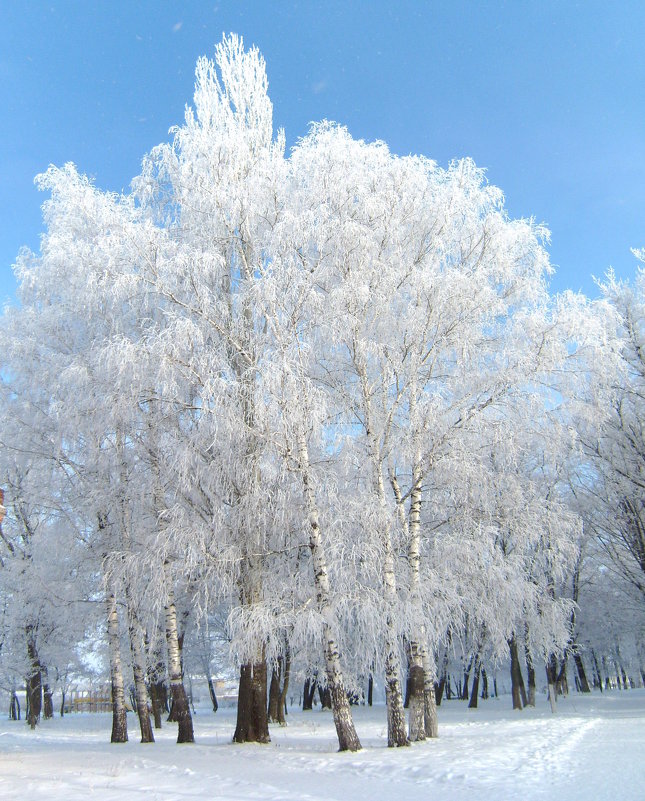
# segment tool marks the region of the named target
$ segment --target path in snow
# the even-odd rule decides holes
[[[110,715],[73,715],[45,722],[33,733],[21,722],[0,721],[0,799],[41,796],[51,801],[175,801],[195,799],[286,801],[387,801],[391,799],[455,801],[522,798],[567,801],[604,801],[614,797],[623,801],[641,801],[645,776],[645,689],[587,696],[573,695],[559,703],[558,714],[552,716],[545,698],[539,699],[537,709],[512,713],[509,697],[488,701],[478,710],[468,710],[462,702],[444,702],[440,709],[440,738],[405,749],[387,749],[384,707],[356,708],[355,715],[364,750],[356,754],[338,754],[330,713],[291,711],[287,728],[272,727],[272,744],[239,746],[230,743],[234,724],[234,710],[222,710],[216,715],[201,709],[195,719],[196,745],[175,745],[176,727],[166,724],[153,745],[138,744],[135,717],[129,716],[131,743],[109,745]]]

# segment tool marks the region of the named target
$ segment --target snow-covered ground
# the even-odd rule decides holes
[[[484,702],[479,710],[468,710],[462,702],[444,702],[440,708],[440,739],[397,750],[385,748],[385,708],[356,708],[354,717],[365,749],[357,754],[337,753],[332,718],[328,712],[290,710],[288,727],[272,726],[270,746],[231,744],[235,710],[225,708],[216,714],[200,709],[195,719],[196,745],[175,745],[176,727],[166,723],[152,746],[139,744],[135,717],[129,714],[130,742],[121,746],[108,744],[111,719],[109,714],[75,714],[42,723],[34,733],[22,722],[0,721],[0,799],[41,798],[51,801],[116,801],[202,799],[285,801],[378,801],[427,799],[480,801],[514,799],[633,801],[645,798],[645,689],[581,696],[575,693],[560,702],[555,716],[542,696],[536,709],[512,713],[509,696]]]

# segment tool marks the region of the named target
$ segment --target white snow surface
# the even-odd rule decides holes
[[[139,744],[137,720],[128,714],[130,743],[110,745],[110,714],[74,714],[41,723],[34,733],[22,722],[0,721],[0,799],[43,798],[52,801],[116,801],[202,799],[285,801],[377,801],[431,799],[452,800],[557,799],[561,801],[618,799],[628,801],[645,798],[645,689],[582,696],[575,693],[559,701],[557,714],[552,715],[544,697],[539,698],[537,708],[512,713],[508,696],[483,702],[478,710],[467,710],[465,702],[445,701],[440,708],[440,738],[401,749],[386,748],[385,710],[382,706],[354,708],[355,722],[365,750],[358,753],[338,753],[331,713],[290,710],[288,727],[272,726],[270,745],[232,745],[235,710],[222,709],[216,714],[201,708],[195,718],[196,744],[177,746],[175,725],[167,724],[156,733],[156,744]]]

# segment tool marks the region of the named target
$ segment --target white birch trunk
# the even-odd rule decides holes
[[[317,604],[323,620],[324,630],[324,652],[327,680],[331,695],[334,721],[339,742],[339,750],[360,751],[361,745],[353,723],[350,706],[344,686],[339,650],[335,632],[336,623],[330,597],[329,579],[326,558],[321,536],[319,512],[312,483],[308,450],[304,434],[300,434],[298,445],[299,460],[309,525],[309,544],[312,555]]]
[[[127,728],[127,719],[125,701],[124,683],[120,647],[118,613],[115,593],[108,589],[106,597],[108,646],[109,650],[112,698],[113,720],[111,742],[116,743],[128,742]]]
[[[194,743],[194,738],[192,718],[185,689],[183,683],[177,625],[177,619],[170,563],[167,559],[164,563],[164,571],[167,599],[165,609],[165,627],[168,657],[168,669],[173,707],[173,718],[178,722],[178,743]]]
[[[142,636],[136,615],[130,580],[126,574],[125,594],[127,613],[128,628],[138,716],[142,743],[154,742],[154,738],[148,709],[147,690],[145,682],[145,661],[143,657],[141,644]],[[131,550],[130,523],[130,516],[129,507],[124,493],[127,485],[127,466],[125,458],[122,432],[117,432],[117,449],[120,455],[120,501],[119,506],[121,545],[124,553],[129,554]]]
[[[128,624],[137,708],[137,713],[139,720],[142,743],[153,743],[154,739],[148,705],[148,696],[145,678],[146,670],[142,647],[142,633],[133,605],[133,601],[130,591],[126,589],[126,600],[128,619]]]
[[[412,669],[420,667],[418,683],[424,685],[419,697],[410,696],[410,740],[418,740],[438,737],[438,723],[434,684],[434,676],[427,648],[425,627],[420,624],[418,634],[412,632],[410,650],[415,661]],[[416,620],[423,620],[420,588],[422,479],[421,454],[417,443],[412,473],[413,483],[410,495],[408,554],[410,574],[410,592]],[[417,375],[417,365],[415,360],[410,390],[410,423],[418,438],[417,399],[418,392]],[[413,690],[417,690],[417,686],[413,685]]]
[[[385,664],[385,682],[388,726],[388,747],[404,746],[409,743],[405,729],[405,714],[400,682],[400,661],[394,609],[395,610],[397,593],[394,566],[394,557],[391,539],[391,528],[385,517],[385,495],[381,472],[379,467],[377,478],[378,495],[384,515],[381,534],[382,545],[384,553],[383,574],[384,598],[386,607]]]
[[[365,431],[372,465],[374,485],[380,511],[379,532],[383,557],[383,565],[382,570],[384,599],[386,611],[385,654],[384,662],[388,731],[388,748],[409,745],[405,724],[405,714],[400,682],[400,661],[395,616],[397,593],[392,542],[392,527],[388,516],[382,470],[382,460],[378,441],[373,433],[371,404],[367,373],[359,347],[356,343],[355,348],[354,363],[361,382],[363,398]]]
[[[413,635],[410,644],[410,676],[411,680],[409,714],[409,740],[414,741],[438,737],[438,722],[434,683],[435,673],[427,648],[425,628],[421,625],[418,637]],[[391,481],[397,505],[397,511],[408,540],[408,559],[410,567],[410,588],[413,604],[418,607],[416,611],[421,618],[422,612],[419,595],[420,573],[420,538],[421,474],[416,468],[413,473],[414,487],[410,494],[411,498],[409,521],[406,516],[400,489],[396,476],[392,472]],[[422,690],[418,693],[418,682],[422,683]],[[422,673],[417,670],[420,666]]]
[[[426,738],[425,724],[425,701],[424,697],[425,675],[420,642],[424,632],[417,633],[413,631],[410,643],[410,680],[411,684],[409,698],[409,737],[411,741],[420,741]],[[408,557],[410,576],[410,592],[415,614],[420,618],[421,614],[420,593],[420,524],[421,490],[420,486],[421,476],[418,468],[419,458],[413,472],[413,485],[410,498],[410,505],[408,535]]]
[[[115,590],[112,577],[109,573],[106,564],[107,554],[103,555],[103,572],[107,619],[107,634],[111,681],[112,708],[113,716],[111,742],[116,743],[127,742],[128,736],[123,673],[120,646],[118,610]],[[98,527],[100,536],[106,536],[108,531],[108,521],[106,512],[98,512]]]
[[[438,738],[438,720],[434,681],[435,681],[435,670],[429,655],[427,647],[422,647],[422,658],[424,670],[424,717],[425,733],[427,738]]]

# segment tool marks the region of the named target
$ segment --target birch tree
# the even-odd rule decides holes
[[[616,326],[618,358],[613,370],[607,369],[606,360],[595,365],[592,375],[607,388],[598,400],[610,395],[608,416],[594,418],[601,423],[597,428],[582,428],[587,457],[595,475],[588,492],[589,521],[608,559],[608,564],[620,579],[628,582],[645,598],[645,506],[642,499],[645,482],[645,405],[645,270],[639,268],[633,285],[620,282],[611,271],[600,285],[609,319]],[[638,259],[645,262],[645,251],[634,251]],[[590,398],[592,407],[597,403],[596,398]]]
[[[461,636],[476,665],[516,651],[522,641],[531,659],[549,659],[567,642],[570,607],[559,595],[579,521],[564,503],[562,453],[545,441],[570,437],[579,409],[600,405],[594,397],[569,408],[562,400],[590,362],[576,358],[578,341],[561,319],[578,320],[565,299],[548,299],[547,231],[530,220],[510,220],[500,192],[468,158],[441,168],[424,157],[397,157],[382,143],[357,142],[339,125],[317,123],[286,157],[282,132],[275,135],[263,58],[232,35],[197,63],[194,103],[169,142],[151,150],[129,194],[101,193],[71,165],[49,169],[38,181],[49,193],[40,256],[24,252],[17,261],[23,307],[6,315],[8,397],[22,389],[43,464],[51,465],[47,485],[85,547],[87,574],[103,592],[113,682],[115,739],[126,739],[121,626],[127,624],[143,741],[154,739],[146,714],[144,640],[165,641],[180,743],[193,741],[192,721],[182,675],[182,606],[193,620],[223,608],[232,659],[240,669],[236,742],[268,742],[266,671],[293,659],[293,671],[316,673],[330,694],[340,750],[360,749],[348,699],[362,676],[382,670],[386,686],[388,746],[437,735],[434,653]],[[619,309],[592,324],[606,331],[619,318],[625,365],[611,374],[630,377],[619,392],[613,384],[602,390],[616,401],[612,414],[587,413],[581,433],[603,420],[601,444],[579,471],[578,486],[591,474],[609,504],[594,506],[594,522],[613,549],[637,532],[639,311],[620,285],[607,281],[605,307]],[[401,663],[407,659],[411,673],[410,721],[406,731],[401,689]],[[619,498],[620,538],[609,537],[606,509]]]

